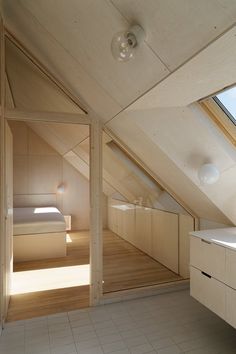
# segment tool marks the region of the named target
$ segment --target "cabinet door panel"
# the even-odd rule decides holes
[[[150,255],[151,253],[152,245],[151,220],[152,210],[149,208],[141,207],[137,206],[136,209],[136,220],[135,235],[134,242],[135,246],[144,252]]]
[[[133,244],[134,242],[135,224],[135,206],[131,204],[126,204],[126,207],[124,213],[124,238],[129,242]]]
[[[152,240],[153,244],[152,255],[156,260],[164,265],[171,270],[177,273],[179,272],[178,265],[178,215],[171,213],[165,212],[158,210],[152,210]]]

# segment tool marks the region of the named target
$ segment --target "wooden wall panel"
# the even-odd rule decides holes
[[[136,212],[135,207],[133,204],[129,204],[127,203],[125,204],[126,208],[124,215],[124,238],[129,242],[133,244],[135,243],[135,228]]]
[[[152,209],[143,207],[136,206],[136,214],[135,233],[134,240],[135,246],[139,248],[145,252],[146,253],[150,255],[152,254]]]
[[[33,207],[37,206],[40,207],[49,206],[53,206],[57,207],[57,194],[55,193],[53,194],[35,194],[37,195],[30,194],[26,194],[14,195],[13,199],[14,207],[19,207],[26,206]]]
[[[191,216],[185,215],[180,214],[179,217],[179,274],[184,278],[189,278],[189,272],[190,272],[189,268],[190,246],[190,239],[189,232],[194,231],[194,220]]]
[[[72,215],[72,228],[76,230],[84,230],[89,229],[90,206],[89,199],[89,183],[87,179],[80,174],[78,172],[74,167],[70,165],[67,161],[63,160],[63,181],[65,184],[65,191],[63,197],[63,210],[65,215],[70,214]]]
[[[58,156],[58,154],[50,145],[46,143],[46,141],[41,139],[33,130],[29,129],[28,130],[28,148],[30,152],[31,155],[53,155]]]
[[[168,268],[177,273],[179,272],[178,261],[178,215],[171,213],[164,212],[157,210],[153,210],[152,217],[153,246],[153,257]]]
[[[21,122],[11,122],[11,121],[8,123],[10,127],[14,138],[13,141],[13,151],[14,155],[26,155],[28,152],[28,129],[25,123]]]
[[[13,271],[13,260],[12,256],[13,250],[13,139],[11,131],[7,123],[6,122],[5,129],[5,142],[6,150],[5,148],[6,156],[5,168],[6,184],[6,210],[7,210],[5,222],[5,233],[6,237],[5,246],[5,269],[6,273],[4,278],[5,278],[6,293],[5,302],[5,308],[7,312],[10,299],[11,283],[11,275]]]
[[[29,185],[28,176],[28,158],[29,157],[21,155],[23,156],[14,155],[14,160],[13,165],[14,163],[13,182],[13,190],[14,195],[19,194],[28,194],[28,183]]]
[[[44,155],[36,156],[28,155],[29,167],[28,173],[29,179],[29,194],[41,194],[52,193],[57,191],[57,187],[62,181],[62,157],[58,156],[50,156]]]

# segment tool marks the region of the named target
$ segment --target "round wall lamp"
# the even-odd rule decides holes
[[[111,51],[114,58],[119,61],[125,62],[130,60],[134,57],[138,47],[144,40],[145,36],[145,33],[143,29],[140,25],[133,25],[131,28],[126,31],[120,32],[114,35],[111,45]]]
[[[59,194],[63,194],[65,191],[65,186],[62,182],[57,188],[57,193]]]
[[[207,164],[203,164],[200,168],[198,172],[198,176],[200,181],[204,184],[214,184],[219,179],[220,175],[220,173],[218,169],[214,164],[208,163]]]

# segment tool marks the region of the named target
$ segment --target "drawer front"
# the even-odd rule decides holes
[[[192,296],[219,316],[224,319],[226,315],[226,285],[212,278],[205,275],[200,271],[194,267],[190,267],[190,292],[191,296]]]
[[[236,267],[236,251],[234,251],[230,249],[226,249],[226,281],[225,279],[226,284],[234,289],[236,289],[236,271],[235,273]]]
[[[226,263],[226,251],[224,247],[219,246],[212,243],[209,243],[197,237],[191,236],[190,247],[190,265],[191,265],[203,271],[217,279],[225,283],[225,279],[226,269],[225,271]]]
[[[236,328],[236,290],[232,289],[231,288],[226,286],[226,316],[225,320],[232,326],[235,328]]]

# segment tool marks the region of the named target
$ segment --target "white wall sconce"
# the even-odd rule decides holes
[[[204,184],[212,184],[216,183],[220,176],[220,173],[218,169],[214,164],[208,163],[206,164],[204,164],[199,168],[198,175],[199,180]]]
[[[57,193],[59,194],[63,194],[65,191],[65,186],[62,182],[57,188]]]
[[[119,61],[124,62],[131,60],[134,57],[139,45],[144,41],[145,37],[145,33],[143,29],[140,25],[133,25],[132,27],[125,31],[116,33],[112,40],[111,47],[111,51],[114,58]]]

